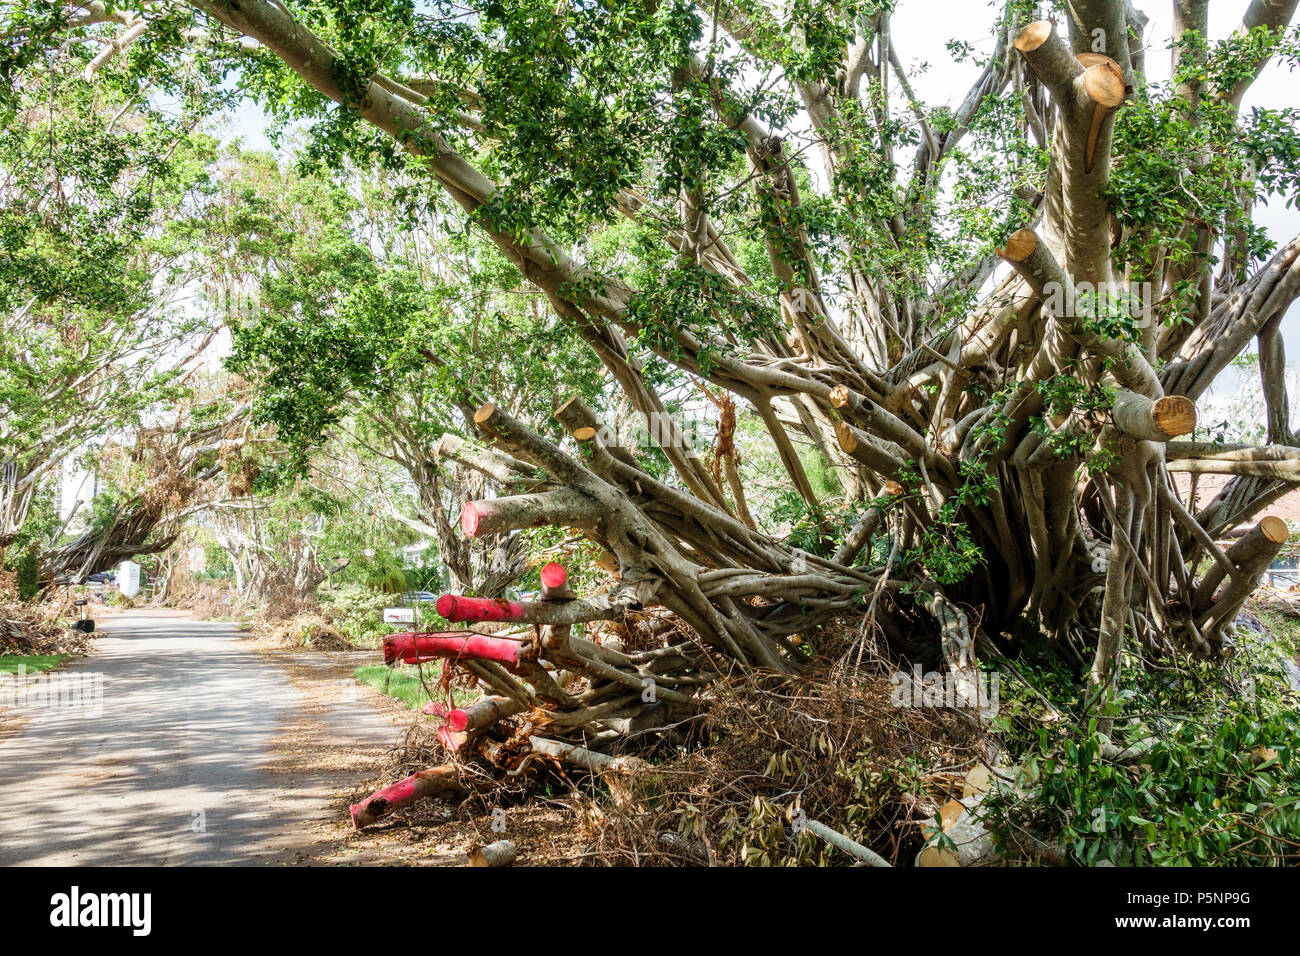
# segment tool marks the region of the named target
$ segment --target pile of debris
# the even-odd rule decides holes
[[[663,701],[691,702],[670,677],[662,689],[648,675],[665,676],[647,667],[661,658],[678,664],[695,649],[672,648],[632,656],[572,635],[571,623],[623,616],[609,603],[609,613],[583,614],[603,599],[580,600],[569,590],[566,568],[553,562],[542,569],[540,601],[523,602],[445,595],[437,603],[438,614],[450,622],[477,625],[535,625],[523,634],[474,630],[394,633],[383,640],[383,659],[388,665],[441,660],[445,701],[429,701],[424,712],[443,719],[436,738],[455,761],[418,771],[351,807],[353,822],[358,830],[423,797],[463,790],[461,761],[480,761],[515,778],[534,765],[563,767],[594,775],[615,774],[645,765],[638,757],[613,755],[589,748],[591,724],[604,732],[593,735],[595,743],[613,744],[666,720]],[[476,681],[486,691],[478,701],[460,707],[453,701],[449,687],[457,669]],[[645,676],[621,673],[618,665],[646,666]]]
[[[424,748],[423,761],[393,769],[408,775],[351,806],[352,823],[360,830],[421,799],[438,795],[462,798],[497,787],[527,788],[530,777],[575,789],[585,859],[622,863],[735,864],[785,861],[885,865],[911,860],[927,841],[926,827],[941,806],[963,796],[964,777],[983,760],[984,726],[969,714],[938,708],[899,708],[891,700],[892,681],[882,664],[799,676],[754,673],[711,678],[697,708],[646,708],[650,714],[626,714],[627,696],[652,704],[664,689],[648,679],[640,688],[612,678],[621,660],[657,662],[689,636],[677,619],[635,608],[599,629],[607,644],[583,643],[584,663],[609,657],[610,666],[582,676],[564,668],[541,674],[544,661],[563,664],[576,637],[547,622],[580,600],[568,591],[565,568],[553,563],[542,570],[542,594],[534,603],[444,595],[437,605],[441,617],[471,625],[470,629],[389,634],[382,647],[386,664],[442,661],[444,681],[456,669],[484,691],[476,702],[430,699],[423,712],[442,721],[435,732],[445,763],[431,746]],[[848,651],[854,634],[823,634],[827,651]],[[506,674],[534,687],[537,700],[500,692],[521,685],[499,679]],[[539,622],[531,631],[510,633],[503,625]],[[568,696],[586,706],[567,710],[555,705]],[[805,821],[812,836],[789,843]]]
[[[319,651],[348,651],[356,649],[336,628],[331,621],[328,614],[317,609],[300,612],[290,617],[270,619],[261,616],[252,622],[251,631],[256,639],[265,644],[276,647],[309,648]]]
[[[79,656],[90,652],[91,636],[67,627],[67,621],[74,616],[63,603],[70,605],[70,601],[38,604],[28,604],[13,602],[0,602],[0,655],[46,655],[61,654]]]

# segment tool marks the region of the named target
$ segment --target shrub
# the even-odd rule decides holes
[[[353,643],[376,645],[389,629],[382,619],[383,610],[392,604],[392,596],[357,584],[347,584],[334,591],[321,592],[322,601],[328,605],[332,623],[337,630]]]
[[[40,575],[39,560],[35,549],[29,548],[21,553],[15,565],[15,576],[19,600],[25,602],[31,601],[37,597],[40,591]]]
[[[1126,669],[1121,680],[1125,711],[1149,716],[1116,729],[1112,739],[1123,747],[1144,738],[1151,743],[1136,759],[1112,760],[1104,757],[1096,717],[1084,715],[1081,688],[1067,689],[1059,674],[1030,677],[1040,692],[1050,694],[1063,720],[1043,720],[1041,696],[1019,698],[1005,683],[995,728],[1004,734],[1022,766],[1021,793],[997,792],[988,799],[990,830],[1008,842],[1027,827],[1064,848],[1072,862],[1089,865],[1105,862],[1121,865],[1276,865],[1300,862],[1296,839],[1300,831],[1300,714],[1257,665],[1165,662],[1160,670]]]

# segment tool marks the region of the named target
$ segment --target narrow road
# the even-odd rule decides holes
[[[290,862],[313,841],[313,824],[341,816],[340,790],[357,781],[315,752],[381,751],[395,743],[400,731],[336,679],[306,691],[278,663],[249,649],[233,625],[195,622],[182,617],[132,614],[102,620],[96,653],[56,672],[65,703],[76,682],[91,694],[90,706],[21,706],[16,712],[27,719],[15,734],[0,738],[0,865],[218,865]]]

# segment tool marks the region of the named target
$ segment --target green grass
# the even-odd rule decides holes
[[[25,673],[35,673],[50,670],[58,666],[70,656],[65,654],[55,654],[53,655],[27,655],[0,656],[0,673],[16,674],[21,666],[25,667]]]
[[[429,698],[417,675],[417,669],[411,666],[400,664],[393,667],[382,665],[364,665],[353,671],[354,678],[405,704],[410,709],[419,710]],[[434,687],[440,676],[440,663],[425,664],[425,681],[430,688]],[[453,699],[459,706],[474,699],[474,695],[463,691],[453,690]]]

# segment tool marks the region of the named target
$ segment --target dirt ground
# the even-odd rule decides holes
[[[313,700],[322,701],[323,695],[350,696],[382,714],[395,728],[391,748],[321,747],[319,738],[326,731],[312,716],[325,709],[322,703],[307,708],[295,725],[285,727],[272,743],[272,760],[265,768],[273,773],[327,775],[339,780],[336,817],[314,826],[312,837],[319,849],[298,855],[297,862],[308,865],[383,865],[466,866],[469,852],[480,845],[507,838],[517,845],[516,866],[543,866],[577,862],[588,855],[576,834],[577,811],[572,796],[533,797],[527,804],[488,806],[480,797],[458,802],[443,798],[420,800],[360,833],[351,824],[349,806],[423,765],[419,755],[426,755],[430,764],[442,762],[432,738],[438,722],[405,707],[402,703],[351,677],[355,668],[378,660],[379,651],[321,651],[274,646],[249,636],[247,644],[286,672],[291,682]]]

